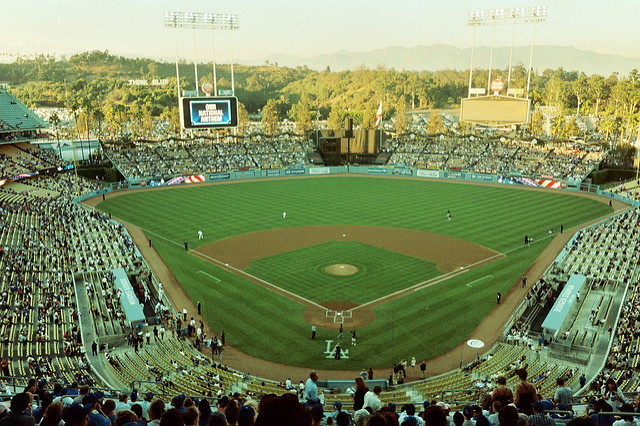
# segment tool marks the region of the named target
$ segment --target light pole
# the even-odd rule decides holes
[[[499,24],[513,24],[513,31],[511,43],[511,53],[510,55],[508,84],[510,84],[515,27],[516,24],[533,23],[533,36],[531,44],[531,48],[528,73],[528,78],[526,95],[529,99],[529,91],[531,76],[531,70],[535,32],[535,24],[546,21],[547,11],[546,6],[531,6],[529,7],[505,8],[472,11],[467,14],[467,25],[473,27],[474,31],[471,63],[473,68],[473,52],[475,45],[475,33],[476,27],[490,25],[493,27],[493,33],[495,33],[495,26]],[[489,81],[491,80],[493,49],[493,41],[494,37],[492,35],[491,55],[489,69]],[[469,90],[471,91],[472,78],[471,77],[473,69],[470,69]]]
[[[165,12],[164,22],[166,27],[175,28],[189,28],[194,30],[194,58],[196,69],[196,90],[198,90],[197,71],[197,60],[195,57],[195,30],[200,29],[209,29],[213,31],[217,29],[228,30],[239,30],[239,17],[236,15],[193,12]],[[213,63],[214,83],[214,88],[217,96],[217,82],[215,66],[215,58],[212,58]],[[233,63],[233,46],[231,46],[231,71],[232,87],[234,82]],[[177,44],[176,40],[176,69],[178,74]],[[212,34],[212,45],[214,39]]]

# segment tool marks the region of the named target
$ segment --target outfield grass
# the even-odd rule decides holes
[[[464,340],[478,323],[494,306],[496,292],[506,293],[550,241],[548,229],[569,228],[612,212],[606,204],[565,192],[533,191],[514,188],[395,178],[354,177],[350,176],[249,181],[229,184],[186,186],[173,189],[137,191],[102,202],[98,208],[143,228],[153,240],[155,247],[193,300],[203,302],[204,315],[214,329],[225,330],[228,341],[237,348],[258,357],[288,364],[322,368],[354,368],[388,366],[402,358],[426,358],[440,354]],[[309,325],[302,318],[302,306],[186,253],[181,243],[188,239],[191,248],[236,235],[279,227],[338,224],[396,227],[448,235],[480,244],[507,255],[507,257],[377,307],[375,322],[360,330],[358,347],[351,349],[350,359],[337,362],[324,358],[325,338],[335,340],[335,330],[318,330],[318,340],[310,341]],[[250,267],[251,273],[273,282],[288,282],[292,270],[264,260]],[[315,300],[338,300],[348,293],[331,285],[322,290],[307,289],[296,283],[297,289],[287,288],[297,294],[314,294]],[[272,257],[272,262],[296,258],[302,269],[313,265],[318,250],[302,251]],[[387,292],[388,279],[367,279],[367,286]],[[530,248],[521,247],[525,233],[535,240]],[[203,230],[205,239],[197,240],[197,230]],[[451,210],[453,221],[446,221],[446,210]],[[282,211],[287,211],[287,221],[282,220]]]

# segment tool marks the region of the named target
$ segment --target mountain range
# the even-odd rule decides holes
[[[321,71],[328,67],[333,71],[353,70],[359,67],[374,68],[381,66],[398,70],[415,71],[434,71],[446,69],[468,70],[471,63],[471,48],[462,48],[441,44],[428,45],[430,46],[400,47],[389,47],[363,52],[352,52],[344,50],[316,56],[306,57],[284,54],[273,54],[254,61],[239,61],[246,65],[262,65],[267,62],[289,67],[306,66],[311,69]],[[640,58],[625,57],[620,55],[604,54],[568,46],[534,46],[532,68],[538,72],[550,69],[562,68],[566,71],[580,71],[588,75],[595,74],[607,77],[614,73],[626,76],[632,69],[640,69]],[[500,68],[505,69],[509,66],[510,47],[500,47],[493,50],[493,69]],[[475,47],[474,52],[474,69],[480,68],[489,69],[490,47]],[[531,46],[513,46],[513,65],[520,65],[528,66]]]

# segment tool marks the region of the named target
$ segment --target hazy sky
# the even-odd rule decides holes
[[[234,61],[259,59],[274,53],[286,53],[301,56],[311,56],[345,50],[357,52],[392,46],[409,47],[439,43],[462,47],[472,47],[474,31],[466,25],[467,13],[471,10],[546,5],[548,10],[547,22],[536,25],[535,40],[536,45],[572,46],[599,52],[640,58],[640,0],[556,0],[544,2],[513,0],[492,1],[486,0],[331,0],[318,1],[296,0],[218,0],[214,1],[142,0],[0,0],[2,15],[2,30],[0,34],[0,60],[5,62],[10,54],[46,53],[61,56],[91,50],[106,50],[117,55],[174,58],[176,39],[180,57],[193,60],[194,54],[193,30],[179,29],[175,38],[173,29],[163,27],[164,11],[184,11],[239,14],[240,29],[234,32],[218,30],[214,34],[216,60],[228,62],[233,51]],[[212,55],[212,35],[210,30],[197,30],[196,48],[198,60],[209,61]],[[496,27],[495,46],[510,46],[512,32],[510,24]],[[533,24],[518,26],[514,45],[529,45],[533,34]],[[491,27],[481,27],[476,34],[476,46],[491,44]]]

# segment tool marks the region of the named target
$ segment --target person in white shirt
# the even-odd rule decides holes
[[[380,386],[375,386],[372,393],[371,389],[365,394],[363,408],[370,407],[373,412],[379,411],[382,406],[379,396],[382,390]]]

